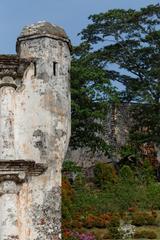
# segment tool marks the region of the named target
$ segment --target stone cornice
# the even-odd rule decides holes
[[[32,35],[22,36],[21,36],[17,38],[16,47],[17,54],[19,51],[20,42],[28,40],[38,39],[41,38],[45,38],[45,37],[53,39],[62,41],[67,43],[69,47],[70,51],[72,48],[71,41],[67,38],[65,38],[63,37],[50,34],[36,34],[38,35],[30,34]]]
[[[21,59],[16,55],[0,55],[0,78],[2,78],[6,76],[9,76],[15,79],[18,78],[22,78],[24,73],[24,72],[29,65],[32,61],[32,59]]]
[[[30,176],[36,176],[40,175],[44,172],[46,171],[47,167],[45,164],[37,163],[33,162],[35,161],[25,160],[7,160],[9,161],[4,160],[0,160],[0,182],[10,180],[20,183],[26,181],[27,177]]]

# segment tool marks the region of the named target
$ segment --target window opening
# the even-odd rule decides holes
[[[57,74],[57,62],[53,62],[53,75],[56,76]]]
[[[37,74],[37,65],[35,61],[34,63],[34,76],[38,75]]]

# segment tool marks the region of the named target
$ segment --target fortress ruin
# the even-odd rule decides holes
[[[61,238],[61,226],[60,222],[61,214],[60,208],[61,164],[67,150],[70,134],[70,91],[69,82],[70,60],[70,42],[66,34],[63,29],[47,22],[40,22],[24,28],[17,40],[16,49],[18,55],[0,55],[0,217],[0,240],[56,240]]]

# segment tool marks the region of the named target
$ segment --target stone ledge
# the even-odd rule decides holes
[[[9,161],[0,160],[0,182],[8,180],[12,180],[18,183],[24,182],[26,180],[27,176],[38,176],[42,174],[42,173],[46,171],[47,167],[45,164],[35,163],[34,161],[16,160],[7,160]]]
[[[54,35],[48,34],[38,34],[36,35],[32,34],[34,35],[22,36],[17,38],[16,47],[17,54],[19,51],[20,42],[28,40],[38,39],[41,38],[46,38],[44,37],[50,38],[55,40],[59,40],[63,42],[66,42],[68,44],[70,51],[72,48],[71,41],[67,38],[62,37]]]
[[[0,76],[1,78],[5,76],[10,76],[14,78],[22,78],[24,73],[24,72],[29,65],[33,60],[34,59],[25,60],[27,59],[21,59],[16,55],[0,55]]]

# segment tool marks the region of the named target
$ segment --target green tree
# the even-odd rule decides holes
[[[114,87],[112,86],[107,73],[103,67],[101,63],[97,62],[91,49],[89,45],[85,43],[86,44],[81,44],[77,47],[73,48],[72,57],[71,80],[71,84],[72,112],[72,133],[70,142],[70,146],[75,149],[81,147],[86,147],[93,151],[102,151],[107,154],[109,150],[109,147],[103,138],[103,121],[106,116],[108,109],[108,105],[110,101],[114,102],[118,101],[118,96]]]
[[[123,88],[121,92],[121,100],[129,103],[132,102],[139,103],[134,105],[134,109],[133,114],[134,118],[138,120],[138,125],[135,124],[131,135],[134,140],[144,142],[149,141],[160,142],[160,60],[160,4],[156,5],[150,5],[137,11],[137,10],[128,9],[130,10],[117,9],[109,10],[108,12],[92,15],[89,18],[91,22],[81,33],[81,37],[84,45],[89,45],[92,50],[92,58],[96,59],[96,63],[103,67],[107,74],[110,81],[122,84]]]

